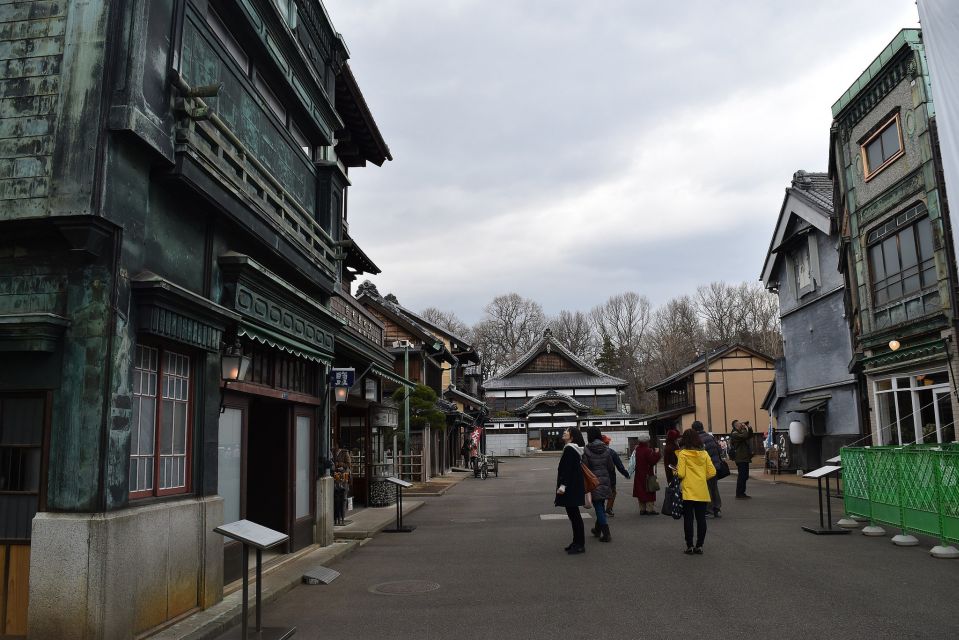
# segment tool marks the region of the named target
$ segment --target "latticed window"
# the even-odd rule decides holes
[[[862,154],[865,160],[865,176],[867,181],[903,154],[903,143],[899,123],[899,115],[897,114],[888,121],[866,140],[861,149]]]
[[[186,492],[189,485],[190,405],[191,385],[191,365],[189,356],[179,353],[145,345],[137,345],[135,355],[133,385],[130,474],[129,479],[131,498]]]

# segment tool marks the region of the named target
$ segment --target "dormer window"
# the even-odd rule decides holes
[[[864,162],[864,175],[867,182],[897,159],[904,154],[904,149],[901,131],[899,114],[896,113],[865,140],[861,147],[861,152]]]

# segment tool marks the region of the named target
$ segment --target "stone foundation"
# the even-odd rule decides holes
[[[211,530],[223,523],[223,499],[217,496],[163,502],[106,513],[78,514],[40,512],[33,519],[31,546],[29,627],[31,639],[89,640],[132,637],[193,609],[209,607],[222,599],[223,579],[223,537]]]

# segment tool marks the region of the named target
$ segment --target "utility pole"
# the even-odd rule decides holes
[[[404,426],[404,455],[407,459],[407,464],[409,464],[410,446],[409,440],[410,438],[410,422],[409,397],[411,390],[407,389],[404,395],[404,415],[405,419]],[[410,345],[409,341],[405,341],[404,348],[404,378],[409,381],[409,349]]]
[[[704,350],[705,366],[706,401],[706,408],[707,412],[706,421],[706,430],[711,433],[712,432],[711,417],[711,407],[710,384],[709,371],[710,365],[708,348]]]

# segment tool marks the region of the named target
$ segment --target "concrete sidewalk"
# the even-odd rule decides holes
[[[396,517],[396,506],[377,508],[367,508],[349,513],[350,525],[334,527],[335,543],[325,547],[314,545],[295,553],[280,557],[263,571],[261,598],[264,605],[273,601],[302,582],[302,576],[307,571],[321,565],[325,566],[365,544],[375,535],[392,524]],[[225,595],[222,601],[209,608],[195,613],[153,635],[149,636],[150,640],[203,640],[216,637],[240,623],[242,608],[242,588],[235,588]],[[403,499],[403,518],[425,505],[425,501]],[[254,576],[255,568],[251,562],[249,603],[251,615],[255,604]]]

